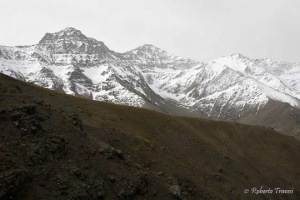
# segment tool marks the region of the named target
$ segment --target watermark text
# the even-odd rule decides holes
[[[286,189],[278,187],[274,188],[264,188],[264,186],[262,186],[259,188],[254,187],[249,189],[245,189],[244,192],[245,194],[249,193],[254,194],[293,194],[294,192],[294,188],[290,189]]]

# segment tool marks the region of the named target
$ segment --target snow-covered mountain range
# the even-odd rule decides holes
[[[111,50],[102,42],[86,36],[74,28],[67,28],[56,33],[47,33],[36,45],[11,47],[0,46],[0,72],[21,80],[33,83],[43,87],[95,100],[105,101],[139,107],[158,109],[168,113],[198,116],[221,120],[240,120],[246,123],[267,124],[253,119],[254,114],[261,120],[268,121],[271,115],[276,115],[272,109],[276,107],[278,113],[283,113],[281,105],[286,105],[290,112],[287,118],[293,121],[294,128],[289,128],[287,134],[297,136],[300,132],[300,116],[299,112],[300,104],[300,63],[277,62],[269,59],[251,59],[239,54],[218,58],[210,62],[199,62],[175,56],[150,44],[146,44],[135,49],[124,53],[118,53]],[[273,122],[266,125],[280,129]],[[271,112],[266,117],[265,112]]]

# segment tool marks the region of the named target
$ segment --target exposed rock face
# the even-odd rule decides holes
[[[112,53],[103,43],[91,38],[89,38],[84,35],[80,31],[73,28],[67,28],[63,30],[56,33],[50,34],[52,33],[47,33],[40,41],[37,47],[45,52],[47,52],[50,57],[54,54],[96,54],[102,57],[108,56]]]

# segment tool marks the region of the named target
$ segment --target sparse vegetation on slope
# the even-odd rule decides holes
[[[98,102],[70,96],[16,80],[0,74],[0,199],[139,199],[299,199],[300,177],[300,142],[292,137],[284,136],[269,128],[185,117],[172,116],[150,110]],[[293,194],[244,194],[244,190],[262,186],[269,188],[295,189]]]

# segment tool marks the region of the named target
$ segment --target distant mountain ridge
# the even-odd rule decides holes
[[[102,42],[86,36],[80,31],[74,28],[67,28],[55,33],[46,33],[37,45],[12,47],[0,46],[0,71],[15,78],[69,94],[96,100],[105,101],[139,107],[145,107],[162,111],[167,113],[203,117],[219,120],[232,120],[252,124],[259,124],[272,127],[286,134],[296,137],[300,136],[300,117],[299,113],[300,103],[300,63],[277,62],[269,59],[250,59],[240,54],[222,57],[209,62],[199,62],[173,55],[150,44],[146,44],[133,50],[122,53],[112,51]],[[291,121],[292,125],[285,127],[285,125],[279,126],[276,120],[279,114],[284,116],[284,120]],[[286,112],[282,112],[283,105],[287,105]],[[277,108],[276,112],[273,108]]]

